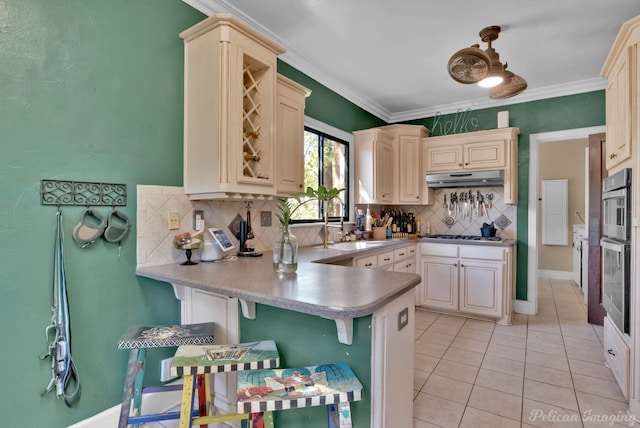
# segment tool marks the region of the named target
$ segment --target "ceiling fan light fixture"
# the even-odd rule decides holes
[[[495,99],[504,99],[512,97],[521,93],[527,88],[527,82],[521,77],[515,74],[508,70],[504,70],[505,78],[503,83],[491,89],[489,93],[490,98]]]
[[[456,81],[463,84],[471,84],[476,83],[484,79],[489,73],[491,66],[491,60],[487,53],[481,49],[478,44],[457,51],[449,60],[448,65],[449,75]]]
[[[477,83],[481,87],[488,88],[492,88],[497,86],[501,84],[504,80],[504,79],[500,72],[500,74],[493,74],[492,76],[491,72],[486,78],[479,82]]]

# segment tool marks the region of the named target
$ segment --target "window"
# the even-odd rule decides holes
[[[304,189],[310,186],[316,189],[320,184],[328,188],[345,188],[340,194],[340,198],[330,202],[328,208],[328,215],[330,219],[337,220],[341,218],[348,220],[349,193],[348,184],[349,147],[347,142],[312,128],[305,126],[304,139]],[[316,201],[311,201],[295,212],[293,220],[300,222],[322,221],[324,217],[324,208]]]

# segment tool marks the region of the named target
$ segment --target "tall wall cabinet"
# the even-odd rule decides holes
[[[640,193],[636,190],[640,188],[640,19],[640,15],[623,24],[602,69],[601,74],[609,79],[606,89],[606,167],[609,173],[628,167],[632,167],[632,204],[631,261],[630,314],[631,318],[630,335],[623,334],[605,316],[604,329],[604,354],[606,363],[612,370],[623,393],[629,400],[629,409],[632,414],[640,415],[640,319],[638,315],[640,311],[640,265],[638,255],[640,251]]]
[[[640,79],[639,60],[640,30],[640,17],[637,17],[623,24],[604,65],[601,74],[609,79],[606,89],[606,166],[608,170],[631,166],[632,149],[639,141],[639,102],[640,89],[638,83]]]
[[[301,162],[304,98],[311,92],[287,79],[277,77],[276,67],[277,55],[284,53],[284,49],[233,16],[224,14],[216,14],[181,33],[185,48],[184,107],[184,191],[193,199],[272,197],[277,194],[288,195],[301,181],[302,164],[291,164],[294,170],[279,168],[280,155],[284,154],[288,161]],[[286,173],[279,176],[279,170]]]
[[[355,198],[356,204],[384,204],[403,205],[430,204],[430,194],[424,182],[423,166],[421,160],[421,140],[428,136],[428,130],[422,125],[389,125],[370,129],[354,132],[355,152]]]

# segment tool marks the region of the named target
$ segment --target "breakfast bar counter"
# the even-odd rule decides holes
[[[315,247],[300,247],[297,273],[285,274],[274,272],[270,251],[259,257],[236,257],[215,262],[201,262],[197,265],[168,264],[137,267],[137,275],[171,284],[181,304],[182,323],[216,322],[216,339],[223,343],[235,343],[272,339],[277,343],[283,366],[294,367],[343,361],[351,366],[364,387],[362,400],[352,404],[353,428],[380,428],[396,426],[410,426],[412,422],[413,372],[413,344],[415,320],[415,287],[421,282],[418,274],[349,267],[359,257],[373,256],[377,250],[396,251],[409,243],[389,241],[358,250]],[[303,426],[311,428],[326,426],[326,417],[317,408],[275,413],[277,426],[288,428]],[[223,411],[233,409],[235,392],[230,383],[216,388],[216,401]]]

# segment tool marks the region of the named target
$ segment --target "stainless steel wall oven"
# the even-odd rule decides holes
[[[631,169],[624,169],[603,179],[603,236],[600,242],[602,250],[602,304],[611,320],[622,333],[630,333],[629,319],[630,277],[630,252],[631,190]]]

